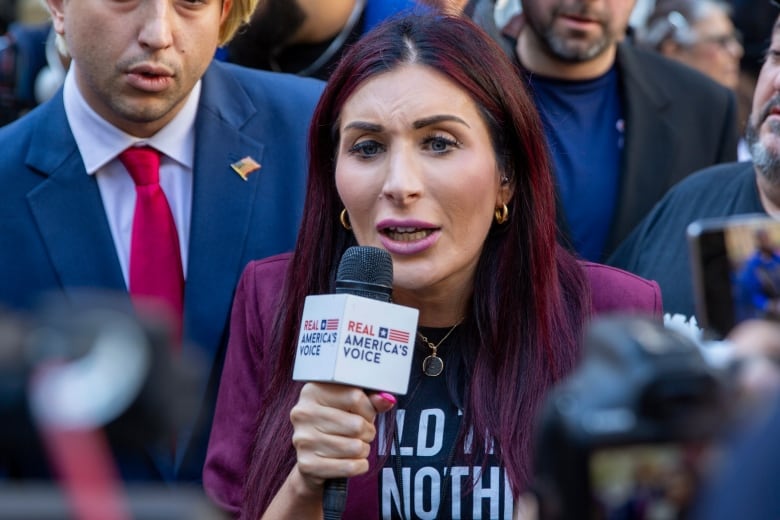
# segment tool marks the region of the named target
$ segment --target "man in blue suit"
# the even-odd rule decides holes
[[[292,249],[302,211],[308,122],[323,85],[319,81],[245,69],[211,60],[218,45],[226,43],[253,11],[258,0],[134,0],[128,3],[99,0],[48,0],[54,28],[73,61],[64,84],[55,97],[0,132],[0,305],[18,309],[34,309],[41,295],[54,291],[71,298],[84,288],[101,288],[129,295],[132,232],[136,198],[135,185],[119,153],[141,145],[159,151],[159,177],[175,226],[181,259],[184,350],[193,349],[209,362],[210,371],[197,387],[202,408],[175,437],[175,457],[167,450],[116,453],[123,479],[199,481],[211,420],[213,400],[219,378],[233,289],[245,264],[250,260]],[[34,464],[21,464],[21,476],[39,476]]]

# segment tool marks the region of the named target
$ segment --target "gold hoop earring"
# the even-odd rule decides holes
[[[496,224],[500,225],[504,224],[508,219],[508,208],[506,204],[503,204],[500,208],[496,208],[494,213]]]
[[[339,217],[341,225],[347,230],[351,230],[352,229],[348,219],[348,214],[346,208],[344,208],[341,212]]]

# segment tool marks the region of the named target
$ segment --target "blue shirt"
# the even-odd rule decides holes
[[[617,72],[613,66],[606,74],[592,80],[580,81],[560,80],[529,74],[531,93],[539,110],[550,147],[560,200],[574,249],[583,258],[594,261],[600,260],[613,222],[619,190],[621,160],[624,141],[624,127]]]

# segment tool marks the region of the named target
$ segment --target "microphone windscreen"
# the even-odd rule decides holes
[[[346,293],[384,301],[388,301],[392,292],[393,271],[392,258],[388,252],[380,248],[365,246],[354,246],[347,249],[343,255],[338,268],[336,280],[336,293]]]

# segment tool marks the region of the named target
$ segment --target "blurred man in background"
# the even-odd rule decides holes
[[[626,40],[629,17],[636,2],[621,0],[590,2],[579,0],[524,0],[521,12],[512,18],[502,31],[503,44],[517,60],[541,114],[555,165],[563,228],[568,242],[584,258],[597,261],[606,258],[609,254],[673,184],[697,169],[737,158],[736,102],[731,92],[688,68],[652,53],[640,50]]]

